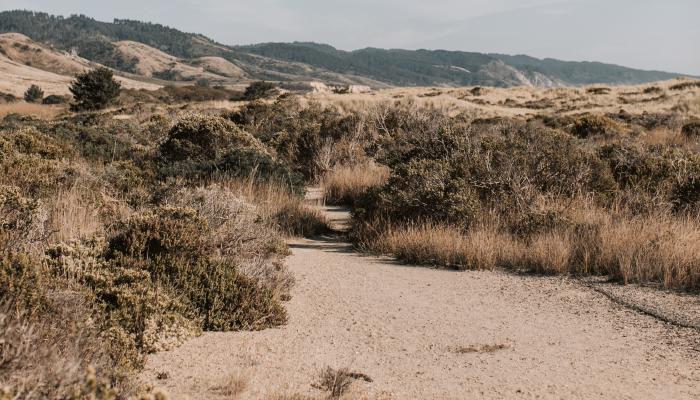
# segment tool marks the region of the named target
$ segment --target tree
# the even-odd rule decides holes
[[[250,84],[246,89],[244,93],[244,99],[250,101],[266,97],[269,95],[272,90],[276,89],[276,85],[274,83],[262,81],[258,81]]]
[[[27,89],[27,90],[24,94],[24,100],[30,103],[35,103],[39,102],[43,99],[44,93],[42,89],[38,86],[34,84]]]
[[[97,69],[76,75],[76,79],[71,85],[70,90],[73,95],[75,102],[70,108],[74,111],[83,111],[98,110],[103,108],[110,104],[119,94],[121,86],[113,77],[112,70],[102,67]]]

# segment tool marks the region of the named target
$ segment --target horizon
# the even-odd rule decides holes
[[[581,22],[597,14],[596,6],[603,4],[603,0],[527,0],[523,6],[513,7],[514,0],[501,0],[493,7],[485,1],[473,1],[468,4],[479,6],[464,18],[454,17],[440,25],[437,10],[426,13],[422,19],[415,19],[416,4],[412,3],[395,20],[389,19],[382,34],[361,33],[363,24],[358,22],[354,28],[343,24],[337,29],[322,29],[327,20],[334,20],[327,15],[320,18],[304,17],[304,6],[280,6],[277,0],[266,0],[257,5],[223,4],[215,0],[205,1],[197,10],[193,1],[179,0],[165,13],[151,2],[141,9],[140,15],[130,12],[128,7],[99,6],[81,0],[65,1],[58,5],[45,0],[12,1],[3,11],[24,10],[64,16],[83,15],[104,22],[112,22],[116,19],[128,19],[164,25],[184,32],[200,34],[231,47],[274,42],[278,43],[309,42],[329,45],[344,52],[369,48],[414,50],[442,50],[489,54],[522,55],[540,59],[553,59],[570,62],[595,62],[651,71],[663,71],[696,77],[700,75],[700,53],[689,51],[700,38],[700,28],[692,24],[693,9],[700,12],[700,5],[689,0],[672,0],[662,11],[650,0],[637,1],[621,0],[608,5],[612,10],[625,11],[628,15],[607,10],[602,17],[609,18],[611,14],[628,25],[599,24],[593,31],[571,32],[581,28]],[[646,27],[649,18],[660,22],[674,17],[672,28],[649,31]],[[233,6],[248,7],[238,13],[226,12],[221,9]],[[395,0],[389,0],[374,7],[378,14]],[[274,15],[267,15],[264,11],[275,5],[278,10]],[[642,37],[637,41],[624,40],[636,32]],[[351,21],[357,9],[347,10]],[[256,28],[249,27],[262,20],[267,21]],[[413,34],[406,34],[406,26],[413,27]],[[276,29],[268,29],[276,21],[280,24]],[[455,3],[451,0],[440,0],[440,4]],[[248,16],[249,22],[241,23],[244,16]],[[318,0],[301,0],[306,4]],[[582,38],[591,35],[594,39],[586,40]],[[618,34],[609,36],[610,29]],[[554,30],[554,26],[568,27]],[[464,6],[452,4],[457,9]],[[124,0],[128,4],[136,2]]]

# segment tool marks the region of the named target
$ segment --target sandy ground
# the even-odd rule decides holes
[[[453,272],[399,265],[386,259],[357,255],[347,243],[331,238],[291,242],[293,254],[287,261],[298,281],[288,304],[289,325],[261,332],[207,333],[174,350],[150,356],[142,378],[149,384],[163,388],[176,399],[224,398],[218,389],[230,376],[241,377],[249,383],[241,398],[262,399],[291,394],[324,395],[312,386],[323,367],[344,368],[369,375],[374,382],[355,381],[350,388],[349,398],[426,399],[537,399],[700,399],[700,334],[696,329],[679,328],[621,306],[576,280],[513,275],[505,272]],[[341,223],[344,215],[337,211],[330,214]],[[159,372],[168,378],[157,379]]]

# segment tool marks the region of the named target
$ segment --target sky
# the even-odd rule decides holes
[[[540,58],[547,57],[573,61],[599,61],[639,68],[700,75],[700,0],[341,0],[122,0],[118,1],[78,0],[2,0],[1,9],[26,9],[63,15],[84,14],[105,21],[124,18],[161,23],[184,31],[201,33],[219,42],[230,45],[269,42],[311,41],[330,44],[340,49],[349,50],[370,47],[416,49],[420,48],[458,50],[508,54],[525,54]]]

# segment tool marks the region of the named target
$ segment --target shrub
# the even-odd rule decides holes
[[[700,139],[700,121],[693,121],[683,125],[681,132],[684,136],[689,139]]]
[[[479,208],[479,199],[476,191],[472,189],[464,176],[459,176],[449,163],[433,160],[415,159],[407,163],[396,166],[391,176],[379,194],[379,207],[393,220],[399,221],[418,220],[428,220],[436,222],[444,222],[466,227],[473,221]]]
[[[209,330],[257,329],[286,323],[286,313],[270,290],[260,285],[255,279],[246,277],[238,272],[236,264],[227,259],[215,260],[210,258],[214,244],[206,221],[191,209],[165,207],[134,216],[120,227],[119,233],[110,239],[109,247],[110,257],[123,265],[136,266],[149,273],[154,283],[171,288],[183,296],[189,309],[186,314],[189,318],[202,321],[202,328]]]
[[[574,122],[569,131],[575,136],[581,138],[585,138],[603,135],[614,135],[621,132],[621,127],[611,119],[600,115],[590,114],[584,114],[574,118]]]
[[[104,108],[116,99],[119,94],[121,86],[113,77],[112,70],[102,67],[97,69],[76,75],[76,80],[71,84],[70,89],[75,102],[70,108],[74,111],[84,111],[99,110]]]
[[[43,219],[39,209],[39,205],[36,200],[29,199],[23,196],[18,187],[0,185],[0,254],[10,251],[16,252],[21,251],[28,251],[31,246],[37,242],[44,240]]]
[[[263,181],[277,181],[288,186],[293,191],[303,193],[303,184],[299,176],[290,172],[286,166],[273,158],[259,141],[230,122],[222,118],[193,114],[181,118],[172,128],[166,139],[159,147],[162,174],[190,178],[203,178],[218,174],[240,177],[252,176]]]
[[[676,211],[695,211],[700,210],[700,180],[696,177],[689,177],[678,183],[676,183],[672,189],[671,196],[671,200]]]
[[[262,81],[257,81],[250,84],[246,89],[243,95],[244,99],[248,101],[252,101],[270,96],[277,86],[274,83]]]
[[[693,88],[700,87],[700,81],[694,80],[690,81],[686,81],[675,84],[670,87],[670,90],[685,90]]]
[[[118,390],[125,395],[132,393],[131,378],[133,364],[130,360],[139,359],[134,353],[129,353],[129,342],[115,340],[103,328],[104,321],[99,308],[90,292],[73,281],[57,275],[38,259],[19,254],[0,257],[0,344],[0,365],[0,378],[10,394],[20,398],[32,399],[55,398],[80,398],[93,394],[97,398],[112,399]]]
[[[40,102],[43,98],[44,94],[43,90],[38,86],[33,84],[27,90],[24,94],[24,100],[27,102],[32,103],[36,103]]]
[[[70,102],[71,98],[67,96],[51,95],[50,95],[45,97],[42,101],[43,104],[48,105],[66,104]]]

